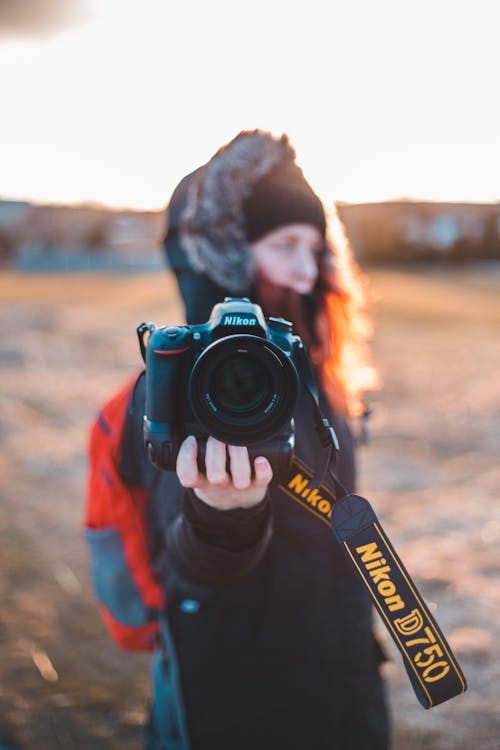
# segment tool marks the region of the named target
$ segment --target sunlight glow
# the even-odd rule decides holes
[[[94,18],[50,37],[15,39],[0,42],[0,93],[3,101],[0,128],[0,196],[71,202],[90,201],[141,208],[163,207],[176,183],[242,129],[259,127],[278,133],[288,131],[306,175],[323,199],[357,202],[406,197],[435,200],[500,201],[500,116],[497,92],[499,54],[492,5],[478,0],[473,9],[452,2],[405,4],[394,2],[310,2],[299,7],[256,0],[245,18],[235,17],[234,2],[168,4],[160,1],[94,0]]]

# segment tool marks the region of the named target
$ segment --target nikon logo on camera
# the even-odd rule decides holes
[[[257,326],[258,324],[256,317],[252,315],[248,316],[233,315],[225,314],[222,320],[222,325],[233,326]]]

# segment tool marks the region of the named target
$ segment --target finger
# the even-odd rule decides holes
[[[179,450],[176,465],[176,469],[179,480],[183,486],[187,488],[198,487],[203,483],[203,479],[198,470],[197,461],[197,456],[198,448],[196,439],[193,435],[186,437]]]
[[[254,486],[259,487],[266,487],[271,481],[273,476],[273,472],[269,462],[264,456],[260,456],[255,459],[254,464],[255,475]]]
[[[251,467],[247,448],[243,446],[235,446],[229,445],[228,449],[230,460],[230,465],[232,480],[235,488],[241,490],[248,489],[251,485]]]
[[[226,444],[222,443],[211,436],[207,439],[205,459],[207,481],[211,484],[223,487],[229,483],[229,478],[226,469]]]

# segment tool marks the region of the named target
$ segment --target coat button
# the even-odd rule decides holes
[[[200,607],[200,602],[192,599],[186,599],[181,602],[179,606],[180,610],[185,613],[193,614],[199,611]]]

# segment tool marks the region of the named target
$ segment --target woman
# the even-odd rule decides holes
[[[379,671],[380,653],[372,634],[370,598],[327,526],[297,501],[307,495],[307,485],[324,467],[324,451],[315,432],[308,396],[302,392],[295,414],[295,457],[289,484],[271,485],[272,469],[265,456],[256,457],[252,468],[246,447],[226,446],[210,436],[206,449],[206,473],[201,475],[196,464],[197,443],[193,435],[184,440],[178,455],[176,472],[160,472],[149,461],[143,448],[144,378],[127,386],[105,405],[92,431],[87,523],[96,591],[111,633],[124,648],[153,648],[153,700],[147,748],[295,750],[386,750],[387,720]],[[242,132],[206,164],[181,182],[169,203],[166,251],[171,268],[176,273],[189,324],[206,322],[214,304],[228,296],[246,296],[261,305],[265,314],[288,318],[308,348],[316,371],[321,408],[339,436],[338,478],[347,491],[355,489],[353,442],[345,418],[359,412],[361,390],[371,372],[363,358],[359,304],[363,295],[341,231],[332,240],[322,204],[305,179],[286,136],[277,138],[263,131]],[[322,484],[318,495],[334,500],[334,487]]]

